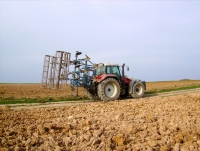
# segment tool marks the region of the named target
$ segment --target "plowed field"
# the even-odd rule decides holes
[[[125,150],[130,151],[168,151],[172,150],[179,151],[200,151],[200,92],[196,92],[173,96],[151,97],[136,99],[121,100],[109,102],[98,102],[89,104],[85,104],[73,106],[41,108],[19,109],[17,110],[4,106],[0,108],[0,150],[16,150],[51,151],[73,151],[77,150],[84,151],[121,151]],[[12,97],[16,98],[25,97],[66,97],[71,94],[67,94],[61,90],[50,90],[42,89],[39,85],[35,84],[25,85],[7,85],[1,84],[1,97]],[[155,90],[173,88],[171,87],[189,86],[200,83],[200,81],[180,81],[176,82],[147,83],[148,91]]]

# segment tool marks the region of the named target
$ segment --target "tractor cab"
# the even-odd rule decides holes
[[[116,74],[116,76],[120,76],[121,75],[119,69],[119,65],[117,64],[107,64],[103,63],[105,64],[100,64],[96,70],[96,75],[109,74]]]
[[[96,80],[99,82],[109,76],[110,77],[116,77],[117,79],[121,79],[121,74],[119,69],[119,65],[117,64],[104,63],[101,63],[97,65],[99,66],[94,70],[94,74],[93,72],[95,78],[99,80]]]

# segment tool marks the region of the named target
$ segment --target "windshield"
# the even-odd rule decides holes
[[[105,70],[105,66],[103,66],[96,69],[96,75],[101,75],[106,73]]]

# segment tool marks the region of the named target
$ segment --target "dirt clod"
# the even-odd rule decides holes
[[[12,109],[8,106],[4,106],[0,108],[0,150],[33,150],[31,151],[54,150],[60,151],[69,150],[95,150],[118,151],[122,150],[131,151],[141,151],[146,150],[150,151],[159,150],[161,151],[200,150],[200,92],[194,92],[196,93],[191,93],[174,96],[158,97],[146,97],[139,99],[122,100],[110,102],[95,102],[95,103],[72,106],[44,108]]]

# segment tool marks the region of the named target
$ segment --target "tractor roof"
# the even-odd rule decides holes
[[[99,63],[98,66],[119,66],[119,64],[107,63]]]

